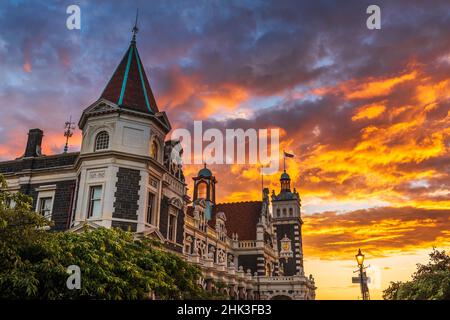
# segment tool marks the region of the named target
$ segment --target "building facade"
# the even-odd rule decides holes
[[[82,134],[81,151],[47,156],[41,153],[44,133],[41,129],[30,129],[24,155],[14,160],[0,162],[0,173],[6,177],[10,191],[23,193],[32,197],[35,210],[54,222],[52,230],[59,231],[79,232],[100,227],[120,228],[134,232],[138,237],[152,237],[162,242],[167,249],[180,255],[201,268],[203,276],[201,283],[206,289],[219,291],[234,299],[315,299],[315,288],[313,276],[305,277],[303,266],[301,205],[299,194],[291,188],[289,175],[284,171],[281,176],[279,194],[264,188],[260,201],[229,203],[216,203],[216,186],[218,181],[206,164],[194,178],[194,190],[190,198],[182,168],[175,156],[181,157],[182,150],[179,141],[165,139],[172,128],[165,112],[159,110],[147,77],[133,35],[133,40],[98,100],[84,110],[78,124]]]

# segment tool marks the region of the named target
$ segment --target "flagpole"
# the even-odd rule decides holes
[[[283,151],[284,168],[284,172],[286,172],[286,154],[284,150]]]
[[[264,190],[264,180],[263,176],[264,178],[263,173],[263,169],[262,171],[263,166],[261,165],[260,169],[261,175],[261,180],[262,190]]]

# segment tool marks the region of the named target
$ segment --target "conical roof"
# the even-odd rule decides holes
[[[159,112],[157,105],[137,49],[136,42],[133,38],[129,47],[105,88],[100,97],[115,103],[119,105],[119,107],[146,113],[153,114]]]

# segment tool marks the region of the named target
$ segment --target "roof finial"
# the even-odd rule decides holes
[[[69,138],[71,138],[73,134],[73,130],[75,129],[75,124],[76,123],[72,122],[72,118],[70,115],[69,121],[66,121],[65,123],[65,127],[64,136],[66,137],[66,141],[64,149],[64,153],[67,153],[68,151],[68,144]]]
[[[138,10],[137,8],[135,22],[133,29],[132,30],[133,35],[132,40],[133,43],[137,42],[136,41],[136,34],[137,34],[139,30],[137,24],[138,26]]]

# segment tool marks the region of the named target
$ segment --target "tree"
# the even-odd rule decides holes
[[[0,176],[0,272],[0,298],[17,299],[74,299],[78,298],[101,299],[149,299],[152,294],[161,299],[205,298],[209,297],[197,283],[200,276],[200,270],[174,254],[166,252],[155,242],[149,239],[137,240],[132,233],[117,229],[100,228],[92,231],[77,234],[68,232],[46,232],[50,222],[40,215],[32,211],[31,199],[19,193],[13,194],[7,191],[5,180]],[[71,265],[79,266],[81,273],[81,289],[67,289],[66,282],[69,276],[66,268]],[[10,204],[15,203],[14,209]]]
[[[35,213],[31,209],[31,199],[20,193],[12,193],[5,191],[7,187],[5,179],[0,174],[0,297],[9,298],[15,298],[29,296],[33,296],[38,281],[33,272],[30,272],[32,268],[33,259],[41,250],[44,246],[45,233],[44,228],[49,225],[47,220]]]
[[[439,251],[434,248],[430,255],[430,260],[427,265],[417,264],[417,270],[413,275],[411,281],[405,282],[391,282],[390,286],[385,290],[383,292],[383,298],[389,300],[450,300],[450,256],[444,251]]]

